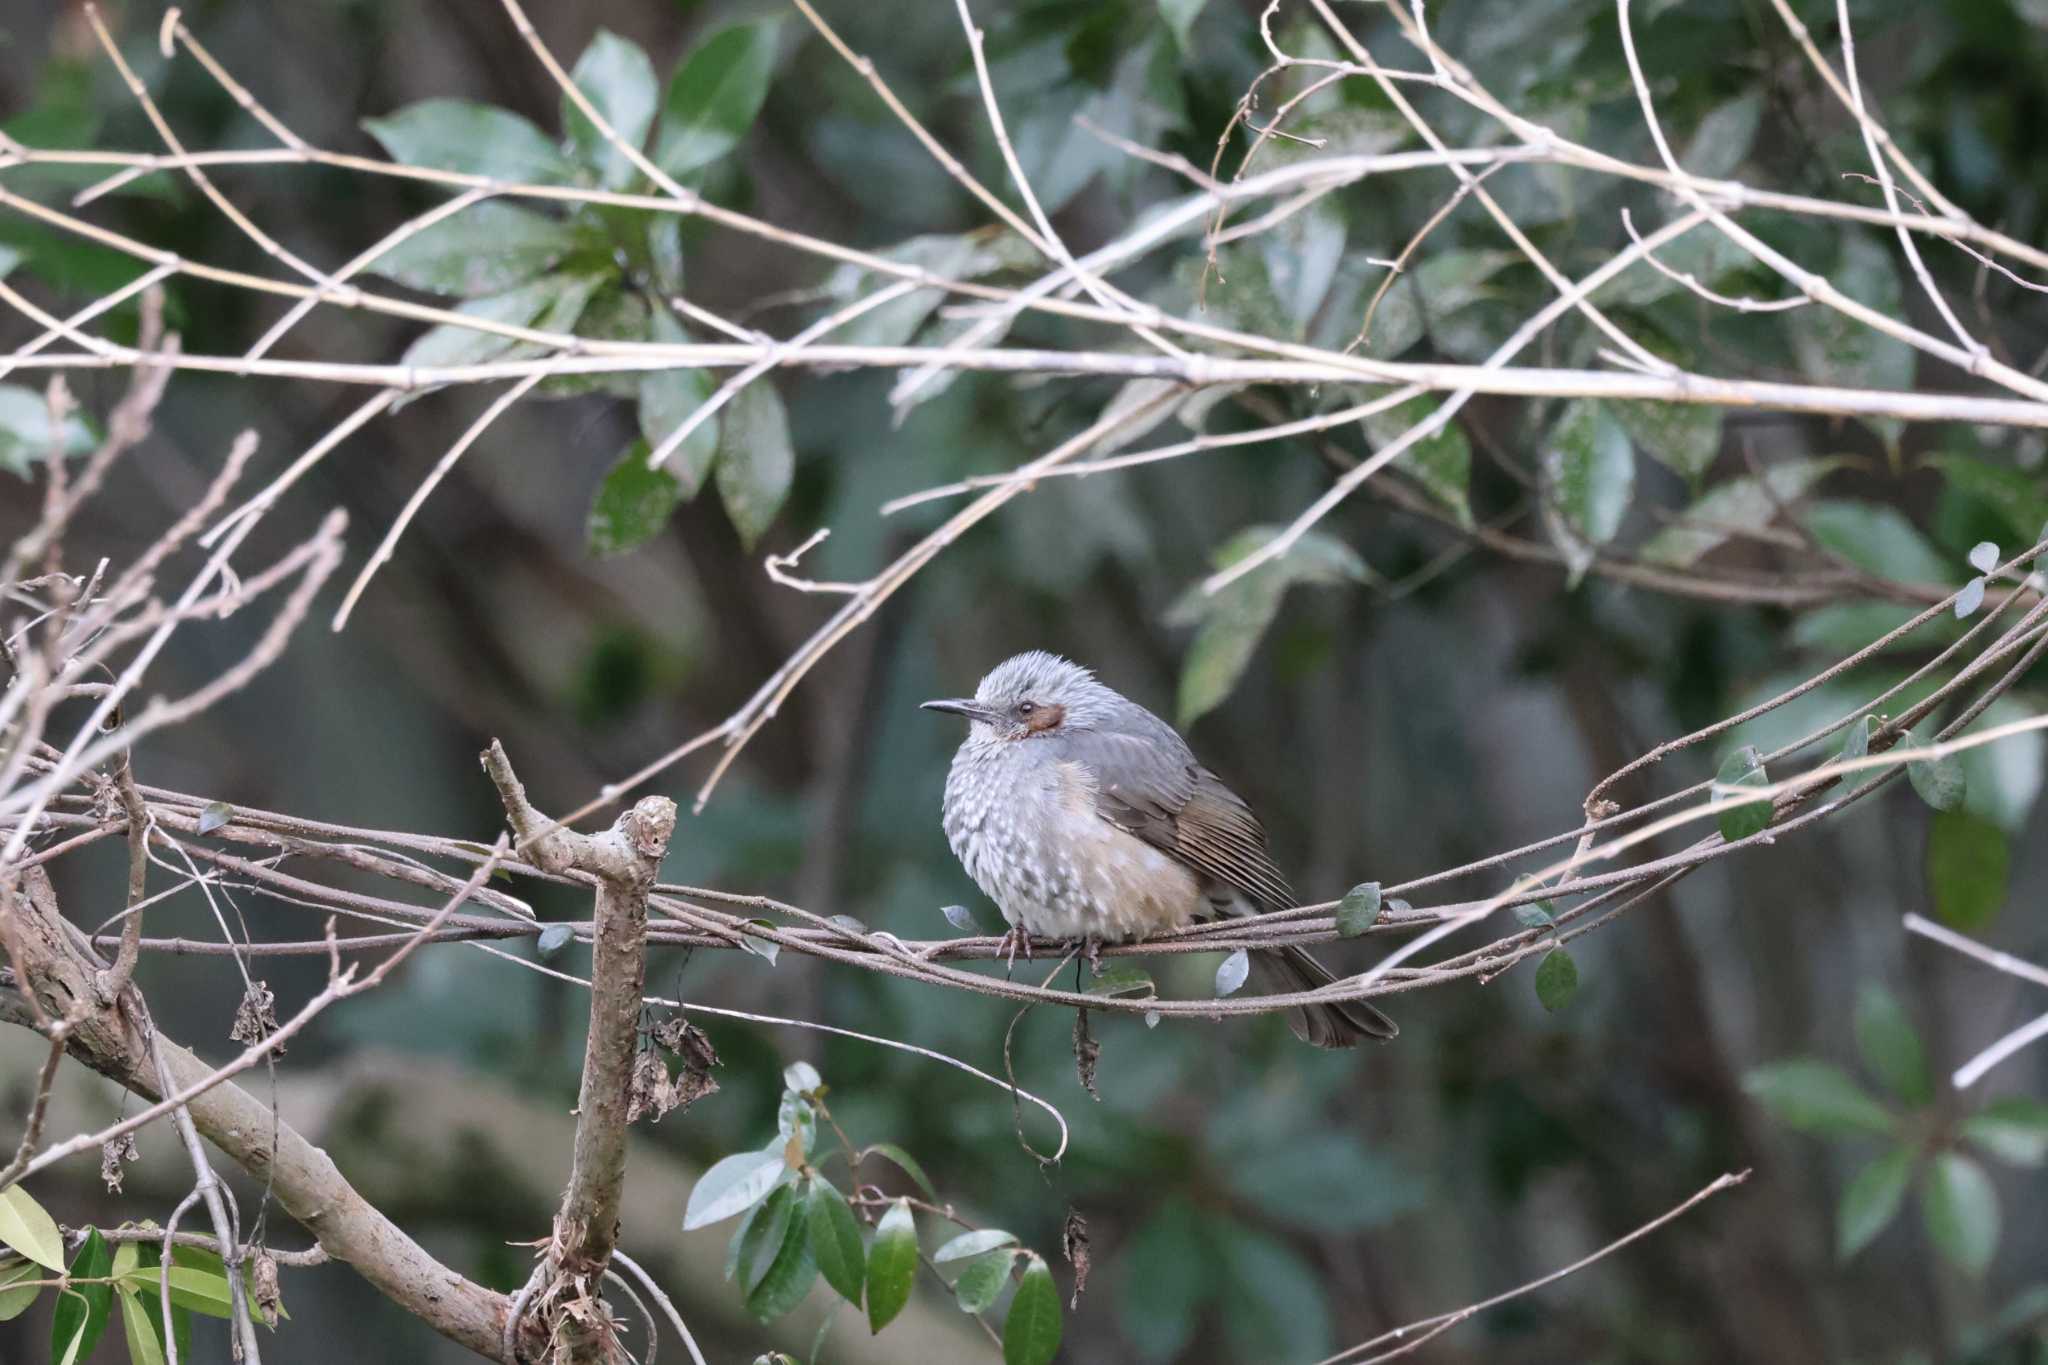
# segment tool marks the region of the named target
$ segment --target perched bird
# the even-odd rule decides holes
[[[1290,888],[1271,860],[1264,831],[1245,803],[1199,762],[1172,726],[1100,682],[1086,669],[1045,651],[1030,651],[1005,660],[982,680],[973,698],[925,702],[924,709],[961,715],[973,723],[951,766],[944,794],[943,822],[950,846],[976,884],[996,903],[1015,936],[1128,942],[1222,915],[1247,915],[1296,904]],[[1294,1035],[1320,1048],[1350,1047],[1365,1037],[1392,1038],[1398,1027],[1370,1003],[1352,1001],[1293,1008],[1287,1014]],[[1253,975],[1270,993],[1303,991],[1330,983],[1333,975],[1298,946],[1252,952]]]

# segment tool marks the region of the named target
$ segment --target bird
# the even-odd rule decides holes
[[[1245,802],[1199,761],[1173,726],[1098,680],[1090,670],[1050,652],[1032,649],[1001,662],[981,680],[973,697],[924,701],[922,709],[961,716],[972,723],[950,766],[943,797],[943,827],[954,855],[1006,919],[1011,953],[1031,935],[1093,944],[1131,942],[1221,916],[1242,916],[1296,904],[1291,888],[1269,856],[1266,833]],[[1318,1048],[1340,1048],[1397,1035],[1396,1023],[1366,1001],[1345,1001],[1294,1007],[1286,1013],[1293,1034]],[[1298,992],[1330,984],[1334,976],[1298,945],[1252,951],[1251,975],[1267,993]]]

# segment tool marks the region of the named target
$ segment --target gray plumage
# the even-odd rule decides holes
[[[973,722],[952,763],[945,789],[944,829],[957,858],[1014,930],[1042,937],[1128,942],[1219,915],[1244,915],[1295,904],[1289,885],[1270,859],[1264,830],[1244,802],[1198,761],[1172,726],[1095,679],[1088,670],[1049,653],[1032,650],[1001,663],[982,680],[974,698],[926,703],[927,708],[961,715]],[[1398,1029],[1384,1014],[1362,1001],[1289,1010],[1294,1033],[1321,1048],[1351,1046],[1362,1037],[1391,1038]],[[1276,992],[1309,990],[1334,979],[1317,961],[1295,946],[1252,953],[1252,969],[1262,988]]]

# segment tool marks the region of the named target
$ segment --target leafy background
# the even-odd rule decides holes
[[[782,1029],[715,1027],[723,1090],[642,1137],[641,1190],[773,1139],[784,1065],[814,1063],[847,1130],[912,1151],[947,1198],[1055,1260],[1067,1206],[1089,1219],[1095,1274],[1066,1325],[1069,1361],[1298,1360],[1527,1279],[1622,1233],[1729,1168],[1755,1166],[1751,1183],[1599,1268],[1464,1327],[1432,1359],[2030,1361],[2048,1356],[2042,1056],[2024,1054],[1960,1097],[1948,1069],[2042,1006],[2023,986],[1903,938],[1899,916],[1917,910],[2041,961],[2040,736],[1974,754],[1941,811],[1900,785],[1842,821],[1708,868],[1557,964],[1400,1000],[1397,1046],[1313,1055],[1278,1026],[1101,1024],[1100,1103],[1075,1083],[1066,1019],[1034,1015],[1018,1028],[1018,1076],[1074,1119],[1073,1154],[1048,1173],[1019,1147],[1001,1094],[918,1059]],[[935,810],[954,731],[913,709],[1028,645],[1061,649],[1192,729],[1198,749],[1267,817],[1280,860],[1307,894],[1404,879],[1575,825],[1585,789],[1637,751],[1805,677],[1908,614],[1878,590],[1798,613],[1619,588],[1594,566],[1602,549],[1668,567],[1778,565],[1770,549],[1668,524],[1697,497],[1704,521],[1758,524],[1790,497],[1822,543],[1879,581],[1954,588],[1976,543],[2031,544],[2048,515],[2039,435],[1606,406],[1479,402],[1412,458],[1434,520],[1353,498],[1304,552],[1209,602],[1185,595],[1327,485],[1316,451],[1278,443],[1036,490],[966,540],[812,676],[672,852],[670,876],[774,894],[910,936],[948,933],[942,906],[979,900],[944,848]],[[500,422],[436,495],[341,637],[309,632],[256,688],[150,748],[145,780],[323,819],[485,836],[498,822],[473,755],[502,736],[541,806],[561,808],[733,708],[827,609],[767,583],[757,557],[832,525],[808,570],[859,578],[944,511],[874,515],[886,498],[1012,465],[1082,426],[1115,389],[970,376],[933,387],[895,423],[885,374],[806,375],[751,389],[655,478],[632,462],[711,387],[687,373],[550,387]],[[545,40],[670,173],[771,220],[959,273],[1009,279],[1028,265],[796,16],[766,7],[620,1],[535,9]],[[564,1158],[529,1125],[573,1102],[579,1001],[482,953],[439,951],[293,1045],[278,1093],[395,1217],[482,1279],[518,1284]],[[302,135],[323,146],[537,179],[631,186],[634,172],[564,111],[492,3],[193,4],[186,21]],[[1075,116],[1203,163],[1261,59],[1252,5],[1183,2],[979,6],[1021,158],[1069,242],[1092,246],[1177,186],[1078,129]],[[657,302],[670,289],[779,332],[873,282],[695,222],[484,205],[379,265],[387,280],[492,316],[615,336],[692,335]],[[2042,238],[2048,13],[2037,0],[1856,4],[1865,79],[1895,136],[1981,221]],[[1863,151],[1764,5],[1688,0],[1642,6],[1639,39],[1689,168],[1815,195],[1853,197]],[[1202,304],[1219,319],[1342,345],[1390,256],[1449,192],[1447,176],[1374,179],[1226,254]],[[1432,15],[1433,31],[1509,103],[1605,149],[1649,155],[1605,3],[1457,0]],[[122,558],[194,495],[235,430],[255,426],[274,470],[361,397],[317,386],[185,375],[79,550]],[[997,1066],[1006,1009],[798,960],[712,954],[655,962],[656,986],[698,1000],[851,1024]],[[1640,270],[1616,289],[1616,314],[1652,348],[1735,373],[1900,386],[1913,356],[1821,313],[1734,317]],[[1544,294],[1468,205],[1375,314],[1374,353],[1477,359]],[[0,68],[5,130],[36,145],[154,145],[69,5],[12,6]],[[830,19],[987,183],[1002,183],[951,7],[828,5]],[[239,203],[315,262],[338,263],[433,199],[396,182],[278,169],[222,174]],[[306,481],[297,515],[345,505],[361,548],[488,398],[428,394]],[[1510,168],[1490,188],[1566,270],[1586,270],[1657,206],[1615,185],[1547,168]],[[293,1359],[456,1358],[337,1268],[285,1272]],[[823,1355],[856,1350],[865,1326],[821,1296],[764,1329],[717,1274],[682,1277],[683,1308],[725,1359],[776,1343],[806,1355],[819,1318],[840,1314]],[[267,263],[180,182],[157,176],[105,202],[104,219],[191,257],[262,271]],[[262,132],[194,68],[155,55],[153,14],[129,11],[123,49],[191,145],[260,145]],[[75,304],[137,273],[106,250],[5,217],[0,252],[18,287]],[[281,355],[485,357],[499,341],[323,310],[290,334]],[[1654,777],[1675,786],[1853,707],[1926,656],[1899,651]],[[1757,230],[1865,300],[1908,297],[1890,242],[1838,227],[1763,219]],[[159,959],[143,971],[167,1030],[222,1049],[239,988],[221,959]],[[277,314],[249,296],[180,285],[169,310],[192,350],[238,351]],[[175,1171],[161,1134],[117,1201],[84,1169],[38,1193],[70,1223],[131,1217]],[[1297,129],[1342,150],[1401,146],[1403,128],[1378,100],[1349,87],[1311,100]],[[665,1281],[722,1258],[729,1228],[683,1232],[680,1192],[629,1240]],[[1425,575],[1457,531],[1525,505],[1526,477],[1555,499],[1517,524],[1560,564],[1470,554]],[[2048,343],[2043,301],[1991,281],[1986,306],[2023,367]],[[49,445],[33,395],[0,389],[0,464],[24,471]],[[900,340],[960,326],[919,294],[863,319],[852,340]],[[1164,306],[1194,308],[1200,252],[1188,247],[1123,282]],[[1699,234],[1669,257],[1729,293],[1774,292]],[[105,903],[121,877],[115,855],[66,861],[68,904]],[[6,1359],[40,1359],[48,1302],[0,1327]],[[307,918],[258,901],[240,907],[256,937],[306,937]],[[208,675],[226,641],[166,657],[161,690]],[[1167,990],[1209,990],[1213,960],[1152,963]],[[0,1099],[26,1101],[27,1037],[8,1038]],[[1595,342],[1572,320],[1545,342],[1547,360],[1589,361]],[[210,933],[195,899],[152,912],[153,932]],[[14,169],[8,187],[56,201],[83,179]],[[1329,44],[1286,7],[1277,30],[1290,51],[1324,56]],[[0,533],[33,510],[28,486],[0,473]],[[267,966],[282,1001],[316,987],[315,963]],[[1222,430],[1254,420],[1228,401],[1175,419]],[[1381,55],[1398,52],[1382,17],[1348,8]],[[1452,143],[1478,135],[1471,115],[1429,106]],[[2023,685],[1986,723],[2034,713],[2042,692]],[[1952,297],[1972,297],[1969,262],[1941,258]],[[114,379],[83,373],[87,412],[103,411]],[[958,1323],[927,1284],[909,1313]],[[1794,6],[1825,35],[1832,6]],[[1036,320],[1011,339],[1068,335]]]

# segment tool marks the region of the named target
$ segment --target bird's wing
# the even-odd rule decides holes
[[[1072,736],[1073,757],[1086,764],[1095,777],[1097,810],[1108,821],[1183,862],[1212,881],[1234,887],[1268,906],[1292,906],[1293,894],[1269,856],[1264,831],[1246,805],[1211,772],[1194,761],[1182,743],[1160,744],[1153,737],[1091,732]]]

